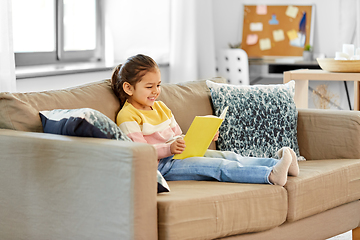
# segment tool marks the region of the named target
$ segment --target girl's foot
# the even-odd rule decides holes
[[[295,153],[291,148],[289,148],[292,158],[292,162],[289,168],[288,174],[292,176],[296,176],[295,177],[299,175],[299,167],[296,154]]]
[[[283,150],[286,149],[288,149],[290,152],[292,159],[291,165],[290,165],[289,169],[288,174],[295,177],[299,175],[299,167],[296,154],[295,153],[291,148],[287,147],[283,147],[277,152],[277,156],[278,154],[279,158],[281,158],[283,154]]]
[[[269,181],[275,185],[285,186],[283,185],[285,185],[287,181],[287,177],[290,165],[291,165],[292,161],[292,157],[290,152],[289,149],[285,148],[287,149],[283,149],[282,153],[282,157],[279,161],[273,168],[269,176]]]

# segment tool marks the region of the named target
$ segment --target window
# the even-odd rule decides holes
[[[100,0],[12,0],[13,8],[13,38],[16,66],[47,64],[80,61],[93,61],[101,58],[101,35]]]

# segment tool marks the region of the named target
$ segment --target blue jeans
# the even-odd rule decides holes
[[[265,183],[270,184],[269,177],[273,167],[279,160],[270,158],[266,158],[244,157],[233,152],[225,151],[208,150],[203,157],[192,157],[181,160],[173,159],[173,155],[159,160],[158,169],[165,179],[170,181],[185,180],[192,180],[207,181],[215,180],[225,182],[250,183]]]

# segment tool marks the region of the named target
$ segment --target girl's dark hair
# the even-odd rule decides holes
[[[114,68],[111,79],[111,86],[116,96],[119,98],[121,107],[123,106],[126,100],[129,96],[124,92],[123,87],[124,82],[128,82],[131,85],[135,87],[135,84],[140,81],[145,74],[150,71],[154,71],[159,68],[155,61],[150,57],[142,54],[138,54],[138,55],[128,58],[124,64],[121,64]]]

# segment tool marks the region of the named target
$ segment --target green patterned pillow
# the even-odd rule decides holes
[[[233,151],[244,156],[277,158],[276,153],[279,148],[286,146],[292,148],[299,158],[300,155],[297,138],[297,118],[298,114],[294,100],[295,86],[295,82],[292,81],[286,84],[270,85],[252,85],[248,86],[238,85],[223,84],[206,81],[207,85],[210,89],[215,114],[219,115],[226,106],[229,106],[226,118],[220,128],[220,136],[217,145],[218,149],[224,151]]]

